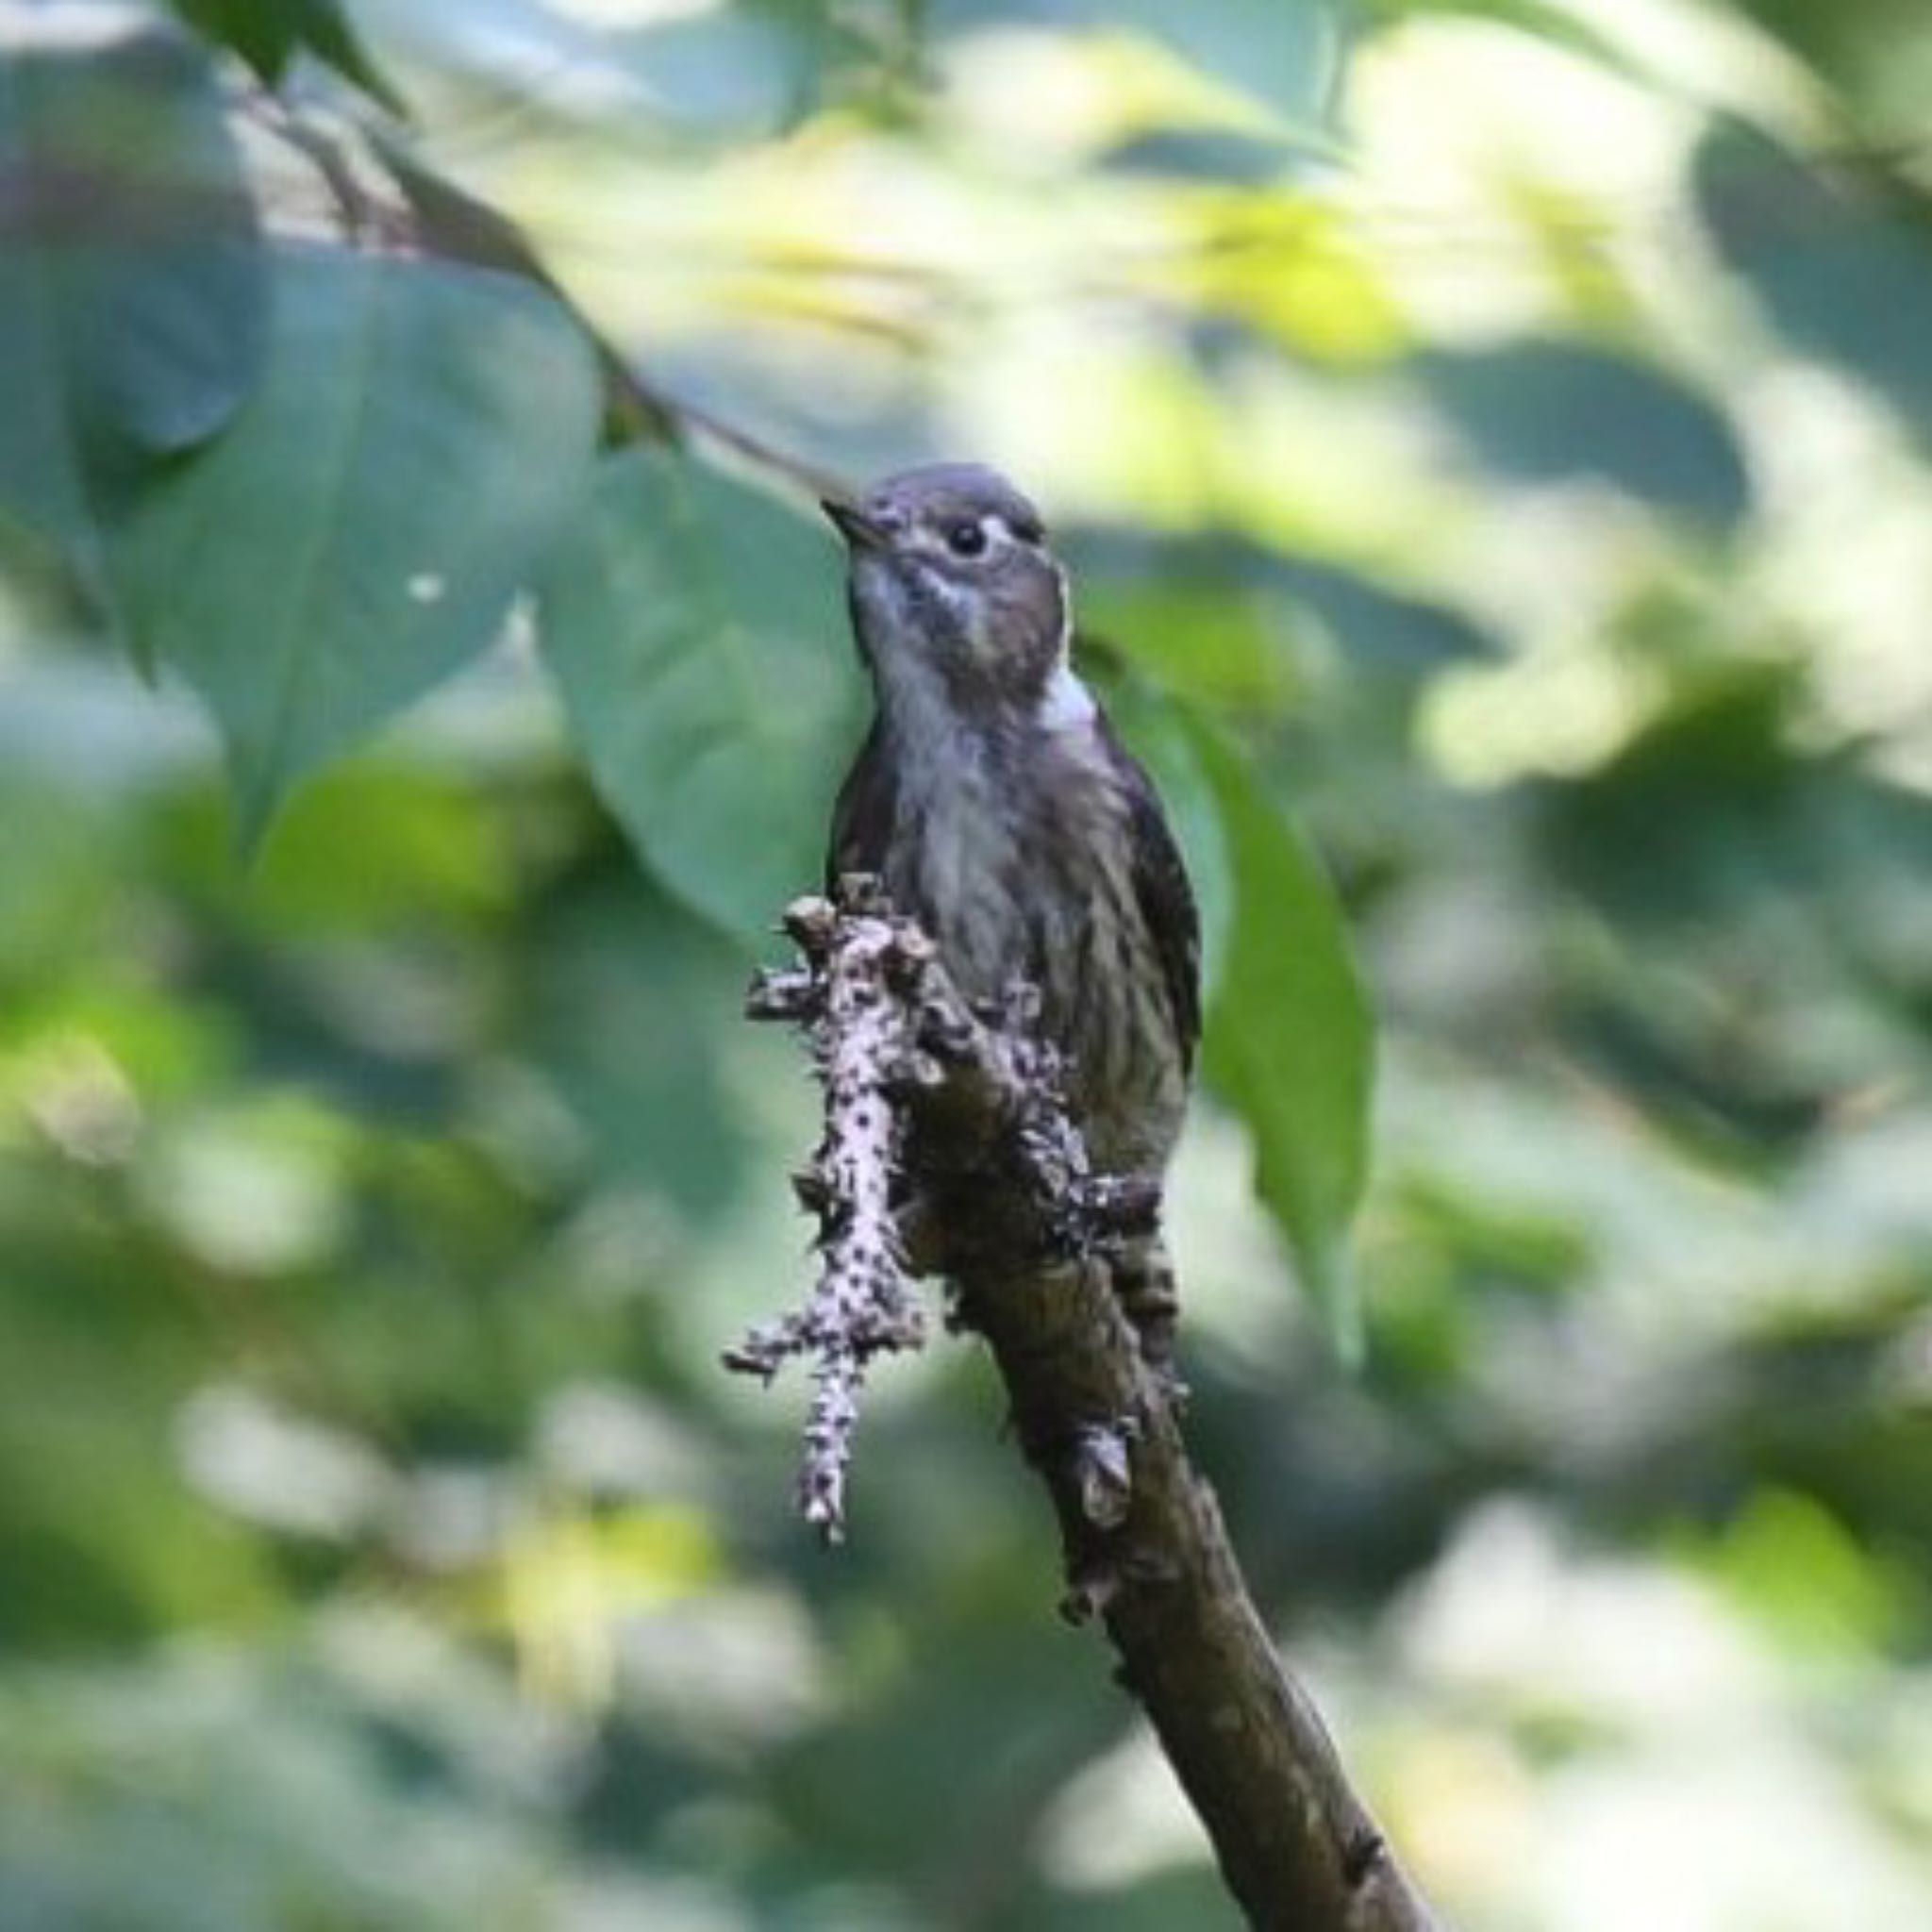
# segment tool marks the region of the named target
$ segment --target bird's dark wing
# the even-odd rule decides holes
[[[825,866],[825,890],[834,891],[841,874],[851,873],[882,874],[895,814],[896,787],[890,762],[883,754],[878,724],[874,722],[838,793],[833,811]]]
[[[1191,1070],[1201,1033],[1200,930],[1197,908],[1185,864],[1154,783],[1103,718],[1101,734],[1119,775],[1129,808],[1133,855],[1132,876],[1141,912],[1158,957],[1176,1031],[1187,1064]]]

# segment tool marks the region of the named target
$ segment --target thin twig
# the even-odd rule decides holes
[[[356,171],[340,138],[269,89],[254,86],[242,96],[242,110],[312,166],[337,207],[348,247],[369,246],[495,270],[532,283],[562,305],[591,339],[600,360],[612,427],[626,440],[707,442],[816,498],[850,496],[850,480],[797,457],[662,387],[593,324],[543,263],[532,243],[514,221],[421,160],[404,138],[373,118],[358,121],[356,129],[393,183],[394,194],[387,198]]]

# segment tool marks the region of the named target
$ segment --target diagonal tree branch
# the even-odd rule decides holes
[[[1153,1203],[1093,1175],[1061,1102],[1055,1057],[1029,1032],[1024,993],[995,1015],[974,1010],[955,990],[929,940],[860,881],[844,881],[838,904],[801,900],[786,917],[806,963],[759,977],[749,1003],[753,1017],[791,1020],[807,1029],[827,1095],[826,1138],[800,1182],[801,1197],[821,1221],[822,1280],[805,1310],[754,1332],[726,1363],[769,1377],[791,1356],[814,1356],[818,1384],[799,1488],[803,1511],[828,1533],[838,1533],[863,1366],[882,1348],[915,1344],[907,1268],[947,1273],[957,1289],[955,1323],[985,1338],[1007,1385],[1018,1441],[1049,1491],[1061,1531],[1069,1619],[1099,1621],[1119,1657],[1119,1679],[1142,1707],[1212,1841],[1226,1883],[1252,1924],[1277,1932],[1433,1932],[1436,1923],[1351,1784],[1315,1706],[1276,1654],[1250,1596],[1209,1486],[1190,1462],[1167,1381],[1149,1371],[1112,1289],[1108,1255],[1122,1238],[1147,1227]],[[880,1229],[880,1203],[892,1203],[900,1232]]]

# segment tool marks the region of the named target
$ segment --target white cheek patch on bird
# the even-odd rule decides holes
[[[1063,658],[1044,690],[1037,715],[1039,725],[1051,732],[1078,731],[1091,725],[1096,716],[1097,708],[1091,692]]]
[[[1065,569],[1055,563],[1060,617],[1055,653],[1055,669],[1042,694],[1037,716],[1042,729],[1058,733],[1082,730],[1094,723],[1098,708],[1089,689],[1074,671],[1071,663],[1074,625],[1072,595]]]

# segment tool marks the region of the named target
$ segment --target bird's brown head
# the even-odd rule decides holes
[[[1064,573],[1045,546],[1043,525],[1031,503],[1001,475],[976,464],[948,463],[915,468],[887,478],[856,502],[826,501],[824,508],[847,541],[852,611],[857,637],[884,704],[896,693],[931,686],[966,711],[1037,705],[1065,658],[1070,619]]]

